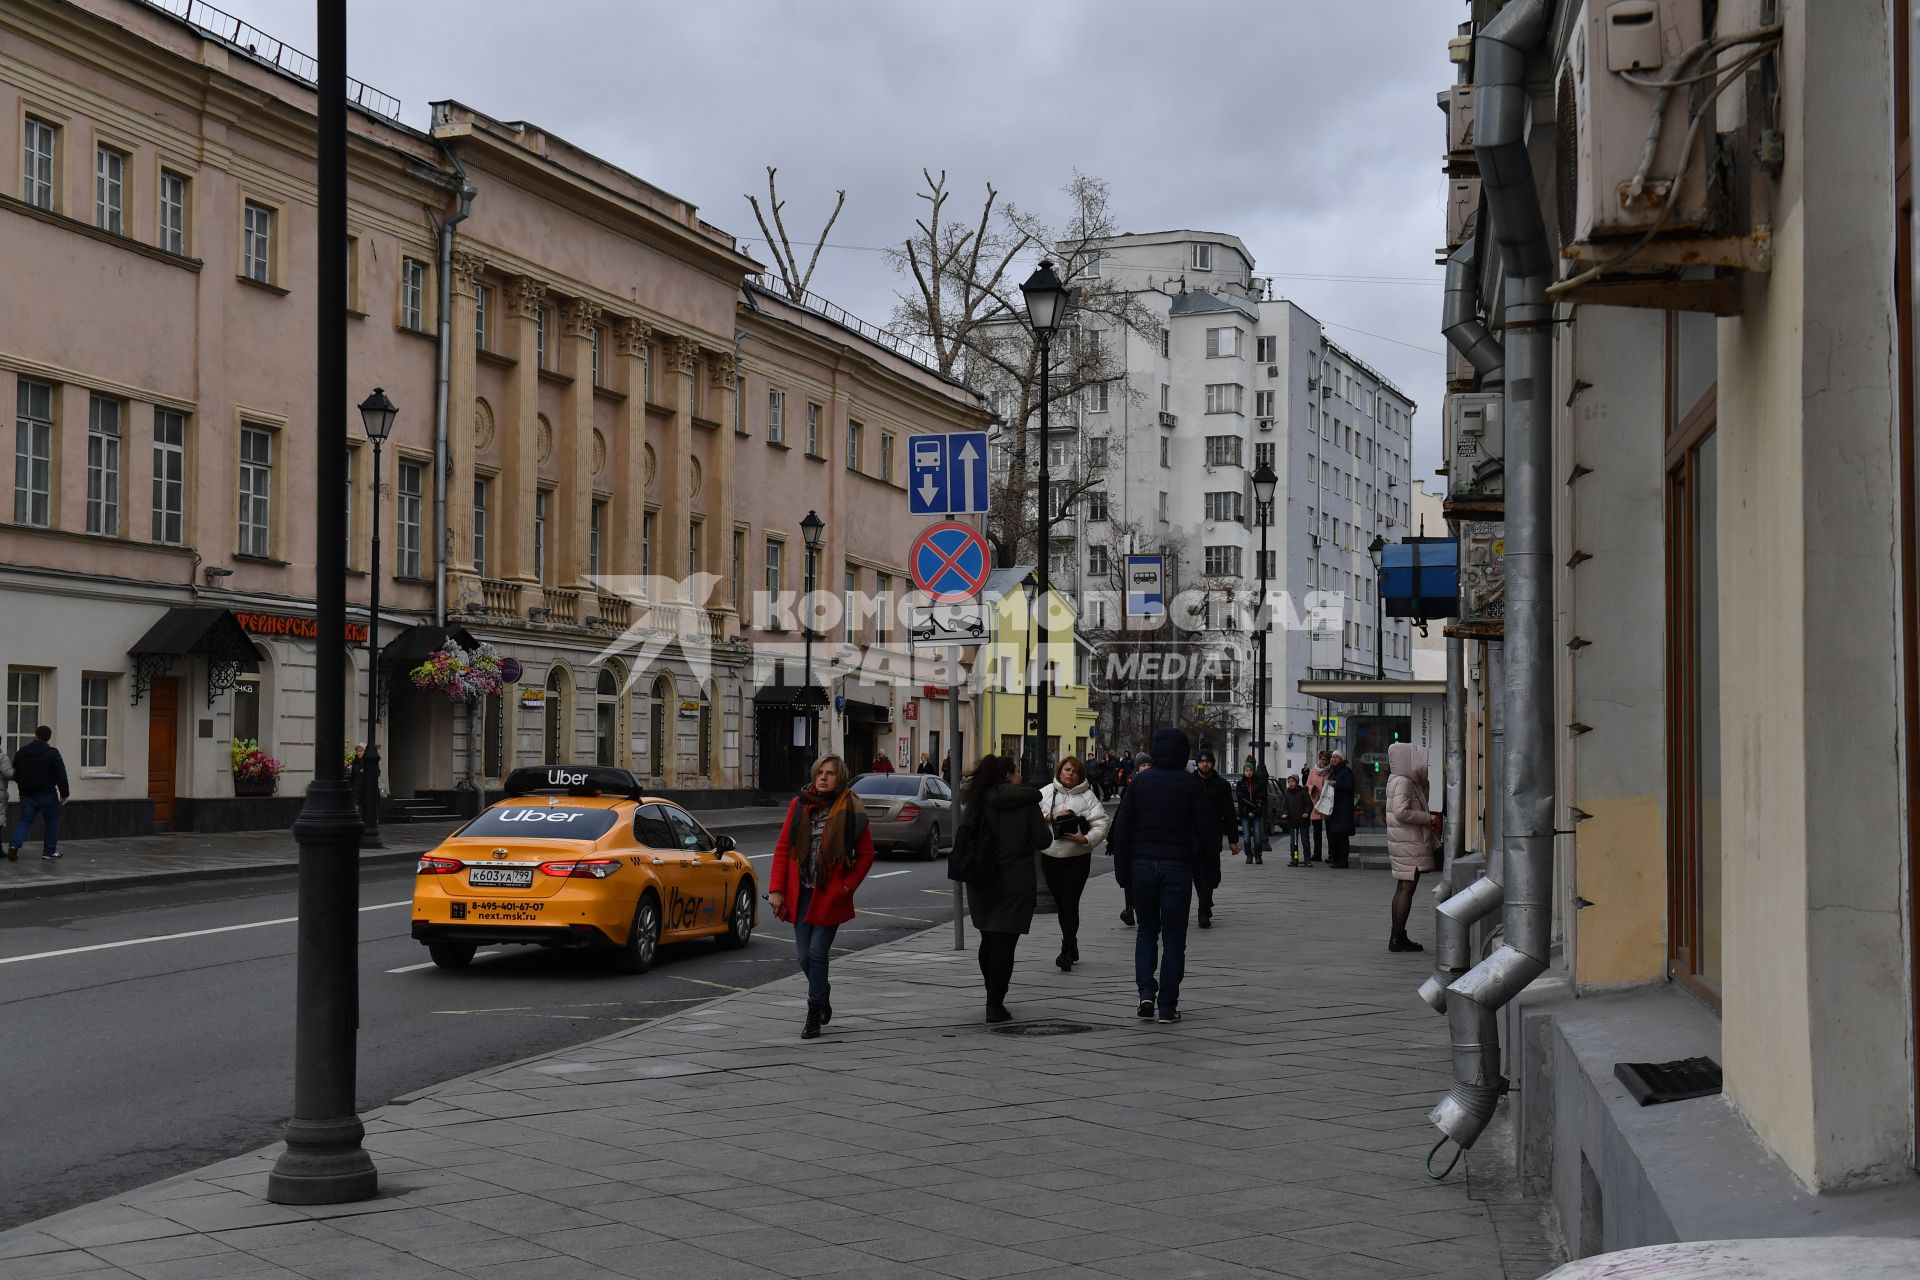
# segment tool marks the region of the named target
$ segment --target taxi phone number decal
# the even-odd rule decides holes
[[[451,918],[457,920],[469,918],[494,922],[534,922],[544,907],[545,903],[518,901],[491,901],[457,902],[451,904]]]

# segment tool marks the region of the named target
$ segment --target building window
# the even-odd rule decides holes
[[[121,421],[121,402],[94,394],[90,401],[87,471],[86,532],[115,538],[119,534]]]
[[[1206,466],[1241,466],[1243,454],[1241,437],[1236,436],[1217,435],[1206,437]]]
[[[595,499],[590,506],[588,565],[589,577],[597,582],[601,574],[603,531],[606,525],[607,501]]]
[[[1208,384],[1206,388],[1206,412],[1210,414],[1219,413],[1241,413],[1243,409],[1243,387],[1237,383]]]
[[[472,533],[471,538],[473,568],[476,574],[483,577],[487,574],[487,547],[491,481],[487,478],[476,478],[473,487]]]
[[[1157,517],[1160,522],[1164,523],[1168,522],[1168,492],[1160,491],[1158,495]]]
[[[1088,574],[1096,578],[1110,577],[1112,565],[1109,549],[1103,544],[1095,544],[1089,547]]]
[[[1170,451],[1171,437],[1162,436],[1160,440],[1160,466],[1164,468],[1170,467]]]
[[[1102,490],[1088,490],[1085,495],[1086,518],[1091,522],[1104,522],[1110,519],[1108,494]]]
[[[1277,336],[1256,336],[1256,363],[1273,364],[1277,362]]]
[[[1109,408],[1109,384],[1105,382],[1100,382],[1094,384],[1087,389],[1088,412],[1107,412]]]
[[[1263,465],[1273,468],[1275,459],[1275,447],[1272,442],[1266,443],[1255,443],[1254,448],[1254,465],[1256,469]]]
[[[547,342],[549,309],[543,305],[535,310],[536,368],[543,369],[548,368],[548,346]]]
[[[246,278],[263,283],[272,283],[272,263],[274,210],[262,204],[247,200],[243,208],[243,238],[242,273]]]
[[[1212,245],[1195,243],[1192,247],[1191,265],[1194,270],[1201,271],[1212,271]]]
[[[884,481],[891,482],[895,439],[894,433],[882,431],[880,438],[880,444],[877,476]]]
[[[1160,412],[1164,414],[1170,412],[1170,384],[1162,383],[1160,387]]]
[[[1258,390],[1255,395],[1256,401],[1255,417],[1270,419],[1276,417],[1276,392],[1272,390]]]
[[[747,540],[747,533],[742,530],[735,530],[732,539],[730,567],[730,602],[737,615],[741,611],[744,589],[744,580]]]
[[[239,554],[265,558],[272,554],[271,528],[273,471],[273,433],[267,429],[243,426],[241,431],[238,509]]]
[[[405,258],[402,263],[401,280],[402,289],[401,304],[401,323],[403,328],[416,331],[424,329],[424,306],[426,282],[426,269],[424,263],[411,258]]]
[[[95,221],[98,228],[117,235],[124,233],[124,177],[127,158],[124,153],[109,147],[96,147]]]
[[[687,571],[689,578],[699,573],[702,567],[701,538],[703,523],[697,519],[689,522],[688,537],[688,554]]]
[[[187,253],[188,180],[178,174],[163,169],[160,174],[158,212],[159,247],[168,252],[183,256]]]
[[[850,420],[848,426],[847,468],[858,473],[861,469],[864,428],[861,422]]]
[[[545,488],[536,488],[534,515],[534,574],[536,581],[544,585],[548,584],[546,532],[550,490]]]
[[[396,535],[396,577],[417,578],[421,576],[421,542],[423,475],[424,468],[421,463],[402,459],[397,468]]]
[[[849,567],[844,573],[843,594],[843,638],[846,643],[855,644],[859,641],[858,571]]]
[[[475,346],[478,351],[488,350],[488,336],[491,293],[489,286],[482,284],[475,284]]]
[[[58,130],[52,125],[29,115],[24,121],[22,200],[28,204],[50,212],[54,207],[55,194],[56,152]]]
[[[1087,442],[1088,448],[1087,461],[1089,470],[1096,473],[1104,470],[1108,465],[1109,449],[1109,439],[1104,436],[1089,437]]]
[[[1065,441],[1055,440],[1048,445],[1049,467],[1055,470],[1065,471],[1070,465],[1070,453],[1071,445]]]
[[[768,610],[772,609],[782,590],[783,572],[783,554],[784,544],[778,539],[767,539],[764,549],[764,584]]]
[[[817,549],[809,547],[805,552],[803,563],[803,577],[802,594],[811,595],[818,590],[819,553]]]
[[[807,425],[806,452],[811,456],[821,456],[820,424],[821,420],[821,405],[809,401],[807,408]]]
[[[154,418],[152,497],[152,541],[168,545],[183,545],[184,538],[185,416],[177,412],[156,408]]]
[[[1209,576],[1222,576],[1239,577],[1241,572],[1241,547],[1228,545],[1226,546],[1207,546],[1204,550],[1204,573]]]
[[[1239,490],[1207,492],[1204,496],[1205,519],[1211,522],[1243,522],[1243,495]]]
[[[647,512],[643,515],[642,528],[641,569],[643,579],[652,575],[653,562],[652,553],[656,523],[656,512]]]
[[[7,670],[6,705],[6,751],[11,756],[33,738],[35,729],[44,722],[42,702],[47,673],[40,670],[10,666]]]
[[[601,358],[602,348],[602,326],[590,326],[590,369],[592,386],[598,387],[603,385]]]
[[[989,469],[993,472],[1006,472],[1010,465],[1010,451],[1004,443],[989,441]]]
[[[51,473],[53,438],[52,406],[53,390],[52,386],[21,379],[17,385],[16,454],[13,519],[15,523],[45,528],[51,525]]]
[[[1225,358],[1236,357],[1241,354],[1240,340],[1244,332],[1237,327],[1228,326],[1206,329],[1206,354],[1208,358]]]
[[[874,598],[875,610],[875,644],[885,645],[889,642],[892,605],[891,581],[888,576],[883,574],[876,574]]]
[[[1089,277],[1099,277],[1101,273],[1101,266],[1102,256],[1098,253],[1089,253],[1082,264],[1080,274]]]
[[[767,438],[770,444],[784,444],[784,422],[785,392],[779,389],[769,389],[768,397]]]
[[[104,770],[109,767],[109,737],[112,678],[106,675],[84,674],[81,679],[80,762],[83,769]]]
[[[1277,553],[1271,550],[1258,552],[1259,573],[1263,579],[1272,580],[1277,577]]]
[[[1170,358],[1170,329],[1161,326],[1159,333],[1159,344],[1161,358]]]

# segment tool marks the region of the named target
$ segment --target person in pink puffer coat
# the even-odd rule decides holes
[[[1387,824],[1391,870],[1396,883],[1392,906],[1392,929],[1388,949],[1393,952],[1424,951],[1423,946],[1409,939],[1405,930],[1420,872],[1436,870],[1437,815],[1430,811],[1428,788],[1428,755],[1424,748],[1408,743],[1393,743],[1388,750],[1389,775],[1386,792]]]

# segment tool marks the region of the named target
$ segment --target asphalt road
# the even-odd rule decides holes
[[[296,878],[289,874],[0,902],[0,1228],[10,1227],[276,1141],[291,1102]],[[725,952],[706,940],[664,947],[652,973],[614,975],[586,955],[520,947],[482,953],[467,971],[439,971],[408,935],[411,866],[367,869],[362,884],[358,1106],[362,1113],[409,1092],[484,1068],[567,1046],[795,972],[790,932],[764,905],[752,945]],[[859,896],[859,917],[839,931],[837,950],[858,950],[952,919],[945,863],[883,855]],[[775,831],[737,832],[741,848],[765,875]]]

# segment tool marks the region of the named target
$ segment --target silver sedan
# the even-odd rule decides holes
[[[864,805],[876,851],[909,850],[933,861],[949,843],[952,830],[952,792],[945,782],[933,774],[897,773],[865,773],[853,779],[852,788]]]

